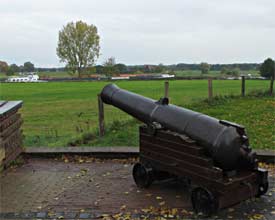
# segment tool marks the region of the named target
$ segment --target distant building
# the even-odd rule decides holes
[[[5,81],[8,82],[39,82],[39,76],[35,74],[31,73],[33,74],[24,75],[26,76],[14,77],[10,77]]]

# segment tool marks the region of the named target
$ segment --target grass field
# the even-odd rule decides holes
[[[209,73],[207,74],[201,74],[201,71],[197,70],[186,70],[182,71],[175,71],[175,75],[181,77],[220,77],[225,76],[223,77],[228,77],[228,75],[223,75],[219,72],[221,71],[209,71]],[[73,75],[68,73],[69,72],[38,72],[39,76],[47,78],[47,77],[54,78],[60,78],[73,77],[77,77],[77,75]],[[259,71],[255,70],[250,70],[248,71],[240,71],[240,73],[245,75],[250,74],[254,76],[259,76]]]
[[[247,97],[243,98],[237,97],[232,98],[220,98],[213,102],[202,101],[198,103],[187,105],[186,107],[193,110],[204,113],[211,116],[245,125],[248,135],[250,139],[250,143],[253,148],[270,149],[275,149],[274,143],[275,139],[275,130],[274,126],[275,122],[275,101],[270,97]],[[130,121],[122,122],[116,121],[109,126],[104,138],[100,138],[96,135],[92,133],[83,135],[79,142],[82,141],[81,145],[109,146],[111,142],[115,146],[138,146],[138,127],[140,123],[133,119],[128,120]],[[80,144],[76,141],[78,145]],[[119,128],[123,127],[123,129]]]
[[[77,75],[76,74],[72,74],[65,71],[62,71],[58,72],[38,72],[39,77],[46,78],[68,78],[77,77]]]
[[[88,131],[94,132],[98,125],[97,102],[97,95],[108,82],[82,82],[58,83],[27,83],[23,84],[17,83],[2,83],[0,90],[2,100],[24,100],[24,105],[21,111],[24,119],[25,146],[65,146],[70,141],[75,139]],[[197,102],[207,97],[207,80],[182,80],[180,81],[170,81],[170,95],[172,103],[183,106],[188,106]],[[158,100],[163,94],[163,81],[122,81],[117,83],[120,87]],[[214,94],[219,95],[239,94],[241,81],[218,80],[213,82]],[[115,121],[128,122],[131,117],[117,109],[111,106],[105,106],[105,113],[106,123],[110,124]],[[254,90],[268,89],[269,81],[249,80],[246,83],[247,92]],[[238,118],[234,119],[234,114],[232,114],[232,121],[238,122]],[[116,145],[112,142],[108,145]],[[248,109],[243,109],[244,112]],[[125,145],[129,144],[126,141]]]
[[[175,71],[175,75],[179,77],[227,77],[229,76],[225,74],[221,74],[221,72],[219,71],[212,71],[212,70],[207,74],[202,74],[200,70],[185,70],[183,71]],[[259,71],[257,70],[249,70],[245,71],[240,71],[241,76],[242,75],[246,75],[251,74],[253,76],[260,76]]]

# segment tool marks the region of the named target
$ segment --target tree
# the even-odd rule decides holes
[[[83,73],[91,75],[89,74],[95,74],[96,72],[96,68],[93,66],[88,66],[88,68],[87,66],[85,70],[83,70]]]
[[[210,65],[208,63],[204,62],[203,61],[200,65],[201,73],[203,74],[207,74],[208,73],[210,69]]]
[[[2,61],[0,61],[0,72],[7,73],[9,67],[7,63],[8,62]]]
[[[228,74],[229,70],[226,66],[223,66],[221,69],[221,74]]]
[[[72,22],[68,23],[59,33],[59,37],[58,44],[56,51],[57,51],[57,55],[60,59],[60,61],[66,63],[66,67],[75,73],[78,73],[78,77],[80,77],[82,72],[85,68],[89,66],[93,66],[96,60],[99,56],[100,47],[99,44],[100,38],[97,31],[97,27],[93,25],[89,25],[81,21],[77,21],[76,23]]]
[[[275,69],[274,65],[275,65],[273,60],[271,58],[267,58],[269,59],[266,59],[262,65],[260,67],[260,72],[261,76],[266,77],[274,77],[274,67]]]
[[[239,76],[240,74],[240,68],[237,67],[235,68],[230,71],[232,76]]]
[[[35,65],[30,62],[26,62],[25,61],[24,66],[23,68],[25,72],[33,72],[35,70],[34,66]]]
[[[115,75],[113,74],[118,74],[119,72],[119,71],[116,66],[115,58],[113,57],[108,58],[106,61],[105,60],[103,64],[104,68],[104,74],[108,76]]]
[[[117,69],[119,73],[127,73],[127,66],[124,64],[118,63],[120,64],[115,64],[115,68]]]
[[[223,66],[221,70],[221,74],[225,74],[230,76],[234,76],[236,77],[240,75],[240,68],[237,67],[233,68],[231,67],[229,68],[225,66]]]
[[[95,66],[96,70],[96,74],[101,74],[99,75],[104,74],[104,66],[100,65],[96,65],[98,66]]]
[[[165,71],[165,68],[163,64],[161,62],[159,65],[155,67],[155,72],[157,73],[161,73]]]
[[[15,64],[11,64],[8,69],[7,74],[7,75],[11,75],[15,73],[20,72],[20,68]]]
[[[108,59],[104,61],[103,66],[106,66],[104,67],[109,66],[114,66],[116,64],[115,57],[112,57],[108,58]]]

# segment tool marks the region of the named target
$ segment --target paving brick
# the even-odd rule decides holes
[[[73,219],[77,217],[77,213],[73,212],[75,213],[71,212],[66,213],[64,214],[64,218],[69,219]]]
[[[13,212],[6,212],[8,213],[4,213],[2,214],[2,218],[14,218],[15,216]]]
[[[86,219],[91,218],[91,214],[89,213],[80,213],[79,216],[80,219]]]
[[[47,217],[47,213],[45,212],[38,212],[36,215],[37,218],[46,218]]]
[[[25,219],[23,218],[30,219],[31,219],[35,217],[36,215],[36,213],[32,212],[28,212],[30,213],[20,213],[20,218]]]
[[[102,216],[102,214],[116,214],[121,212],[121,208],[126,209],[122,212],[129,212],[134,215],[136,209],[138,211],[137,216],[148,215],[140,210],[151,207],[160,208],[159,202],[165,201],[165,206],[169,208],[176,208],[180,211],[184,210],[187,212],[192,211],[188,189],[180,181],[169,181],[154,184],[148,189],[138,189],[135,185],[131,175],[132,169],[132,164],[124,163],[120,161],[110,160],[99,162],[80,163],[72,162],[66,163],[51,159],[31,158],[21,167],[14,169],[9,169],[2,174],[1,181],[1,188],[0,209],[2,213],[14,213],[9,217],[12,218],[15,213],[22,213],[19,218],[33,219],[37,218],[46,219],[51,219],[43,215],[36,217],[40,213],[52,213],[51,218],[52,219],[62,215],[67,219],[90,219]],[[243,202],[233,207],[235,213],[228,213],[227,209],[219,211],[216,215],[220,218],[225,218],[229,215],[235,218],[247,218],[244,213],[262,213],[266,216],[270,216],[271,211],[275,211],[272,207],[275,201],[275,192],[269,191],[266,195],[254,201]],[[274,189],[274,177],[270,177],[270,189]],[[155,197],[162,197],[161,201]]]
[[[55,220],[57,217],[57,219],[61,219],[64,218],[64,214],[65,216],[64,212],[56,212],[54,215]]]

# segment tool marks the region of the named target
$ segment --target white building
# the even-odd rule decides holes
[[[35,74],[30,74],[25,76],[19,77],[10,77],[5,81],[8,82],[39,82],[39,76]]]

